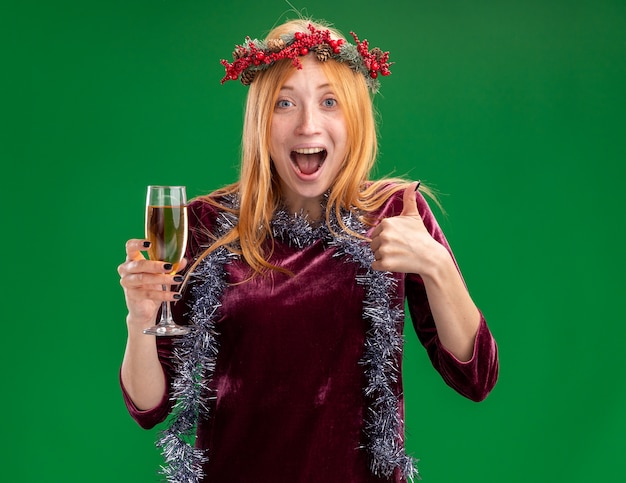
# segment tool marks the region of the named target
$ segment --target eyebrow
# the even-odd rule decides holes
[[[317,91],[318,90],[329,88],[331,87],[331,84],[329,83],[325,83],[316,87]],[[281,88],[280,90],[287,90],[292,91],[296,88],[287,84],[284,84]]]

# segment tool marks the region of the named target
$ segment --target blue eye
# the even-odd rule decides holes
[[[293,105],[291,101],[283,99],[282,100],[278,100],[276,104],[276,107],[281,108],[287,108]]]
[[[337,100],[332,98],[327,98],[329,99],[325,99],[323,102],[324,107],[331,108],[336,107],[337,105]]]

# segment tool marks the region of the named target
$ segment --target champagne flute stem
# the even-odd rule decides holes
[[[169,301],[163,301],[161,308],[161,316],[160,320],[159,325],[174,325],[174,323],[171,314],[171,307]],[[167,290],[167,286],[162,285],[163,292]]]
[[[177,325],[172,317],[171,309],[171,305],[169,301],[163,301],[161,305],[160,317],[159,321],[155,326],[144,329],[145,334],[161,336],[168,335],[183,335],[189,333],[189,328]],[[164,291],[167,290],[167,286],[163,285],[162,287]]]

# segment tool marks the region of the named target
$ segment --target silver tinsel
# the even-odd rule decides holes
[[[225,265],[238,257],[225,247],[220,247],[204,259],[191,275],[193,278],[191,298],[194,302],[191,308],[191,319],[193,323],[190,333],[176,340],[174,355],[176,370],[171,397],[176,402],[170,424],[156,444],[162,448],[166,465],[161,471],[168,481],[178,483],[195,483],[203,479],[203,464],[208,460],[208,456],[204,450],[193,447],[194,434],[199,417],[207,418],[209,409],[208,401],[215,396],[210,389],[209,384],[215,369],[219,346],[215,323],[221,304],[222,294],[227,284]],[[224,235],[236,225],[237,217],[223,211],[217,219],[215,232],[218,237]],[[226,204],[236,209],[237,200],[233,197],[226,200]]]
[[[404,339],[400,329],[404,314],[403,308],[394,304],[391,296],[395,291],[396,280],[391,273],[374,270],[371,266],[375,258],[369,244],[353,236],[343,235],[332,238],[331,246],[337,247],[336,255],[358,264],[360,270],[356,281],[365,287],[365,298],[363,304],[363,318],[371,323],[366,335],[364,355],[360,362],[364,367],[367,383],[364,391],[369,401],[364,430],[365,440],[363,447],[370,453],[370,469],[377,476],[391,477],[397,467],[410,481],[419,478],[415,460],[406,454],[402,438],[402,422],[399,416],[400,402],[393,389],[401,376],[398,361],[401,359]],[[342,220],[349,229],[362,236],[366,235],[366,226],[353,213],[343,213]],[[341,231],[338,223],[334,221],[337,225],[332,227],[335,233],[346,233]]]
[[[401,376],[399,366],[403,344],[403,337],[400,328],[404,315],[403,308],[393,304],[391,296],[394,292],[396,281],[391,273],[372,270],[371,265],[374,259],[369,243],[347,233],[333,215],[329,224],[312,224],[302,215],[279,210],[272,221],[273,236],[301,249],[320,239],[324,239],[328,246],[335,249],[335,255],[359,266],[356,283],[364,286],[365,294],[363,316],[370,324],[365,341],[364,354],[361,361],[367,382],[363,390],[369,404],[365,419],[362,448],[369,453],[370,469],[377,476],[390,478],[397,469],[409,480],[419,479],[415,460],[406,454],[402,437],[402,421],[399,416],[399,397],[393,390]],[[169,482],[192,483],[200,481],[203,476],[202,466],[210,457],[204,451],[193,447],[192,442],[198,418],[208,416],[208,400],[215,397],[208,385],[214,372],[219,346],[215,325],[216,316],[221,306],[221,297],[227,282],[225,264],[238,257],[222,246],[203,260],[194,271],[191,316],[194,324],[190,333],[178,340],[174,352],[177,368],[177,375],[173,384],[172,398],[177,401],[169,428],[164,431],[157,444],[162,448],[167,466],[162,469]],[[341,220],[353,232],[365,236],[367,228],[354,213],[344,211]],[[216,235],[220,236],[228,232],[237,222],[236,216],[223,212],[217,220]],[[225,202],[232,207],[237,208],[237,198],[231,197]]]

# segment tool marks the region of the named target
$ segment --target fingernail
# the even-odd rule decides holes
[[[148,248],[151,244],[152,243],[148,241],[144,241],[143,243],[143,247]]]
[[[165,263],[163,267],[164,270],[171,270],[173,267],[174,266],[170,263]]]
[[[184,278],[183,276],[177,275],[173,278],[174,283],[175,282],[183,282]]]
[[[418,180],[417,184],[416,185],[415,190],[416,192],[419,188],[421,184],[421,181]]]
[[[181,299],[182,297],[182,295],[178,293],[175,293],[173,296],[174,299],[177,300]]]

